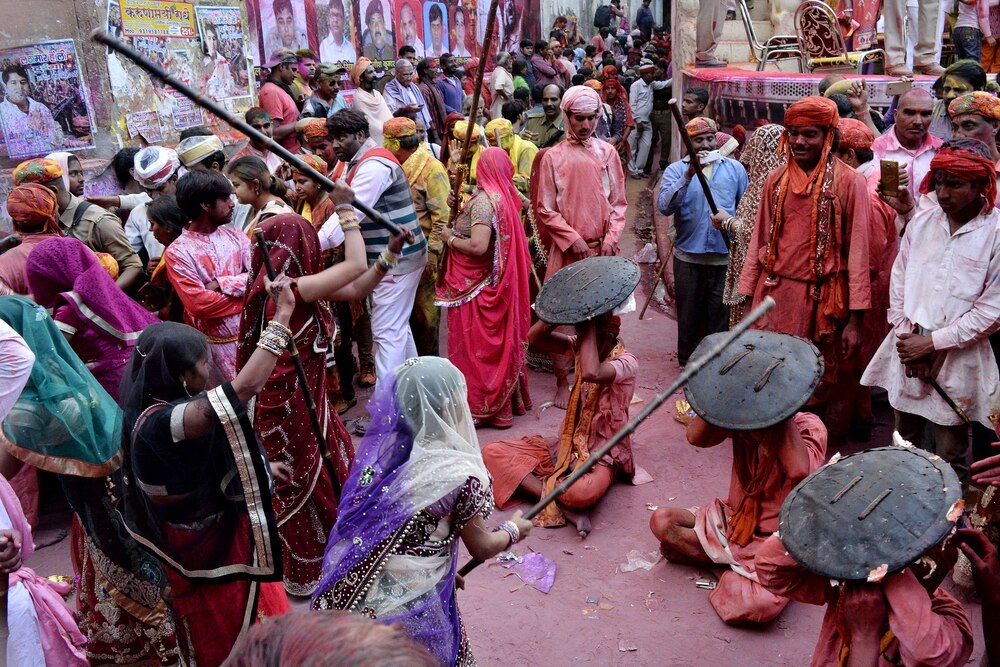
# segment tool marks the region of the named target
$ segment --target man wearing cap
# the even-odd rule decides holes
[[[321,60],[325,63],[330,63],[336,66],[347,67],[353,64],[357,58],[356,51],[345,31],[346,25],[346,14],[342,0],[331,0],[328,9],[330,29],[329,34],[320,42],[319,51]],[[373,4],[379,4],[376,0]]]
[[[636,357],[625,349],[619,337],[620,319],[610,313],[576,324],[575,336],[559,333],[554,326],[539,320],[529,330],[529,343],[537,349],[576,361],[576,379],[570,400],[572,404],[565,417],[557,438],[547,439],[540,435],[527,436],[518,440],[503,440],[489,443],[482,448],[483,460],[493,479],[493,497],[498,508],[506,509],[517,504],[518,497],[537,500],[554,488],[571,470],[573,464],[602,446],[628,422],[628,409],[634,394],[638,365]],[[630,437],[626,437],[590,471],[573,484],[556,502],[549,505],[535,520],[536,525],[550,527],[563,526],[568,517],[583,538],[591,531],[590,511],[618,478],[632,478],[636,471]]]
[[[350,76],[352,83],[356,86],[352,101],[352,109],[361,113],[369,121],[369,135],[378,147],[382,144],[384,123],[393,117],[381,92],[375,90],[376,73],[371,60],[366,57],[362,57],[355,63]],[[379,5],[378,0],[373,0],[371,6]]]
[[[776,595],[807,604],[827,606],[809,666],[822,667],[833,665],[877,667],[890,665],[959,667],[968,663],[974,647],[972,625],[964,606],[940,585],[952,569],[956,556],[954,544],[945,540],[963,512],[955,510],[957,480],[920,452],[902,448],[880,448],[841,458],[825,466],[791,493],[781,511],[780,530],[764,541],[755,558],[755,570],[761,585]]]
[[[448,203],[451,186],[448,174],[442,163],[431,154],[427,144],[420,141],[415,122],[407,118],[393,118],[384,125],[385,147],[401,165],[409,185],[415,211],[428,246],[428,259],[418,286],[410,320],[410,326],[419,356],[438,356],[438,336],[439,309],[435,304],[435,286],[443,247],[440,232],[448,222],[450,214]]]
[[[164,195],[174,194],[180,163],[177,153],[172,149],[159,146],[150,146],[140,150],[135,156],[133,171],[136,181],[152,200]],[[162,244],[152,235],[147,214],[147,201],[132,209],[125,223],[125,231],[132,248],[140,254],[146,253],[147,269],[150,273],[157,265],[164,249]]]
[[[899,97],[894,115],[895,121],[892,129],[873,141],[872,149],[877,160],[889,160],[897,162],[900,173],[905,172],[911,187],[916,189],[923,180],[929,170],[929,165],[936,152],[942,144],[942,140],[935,136],[930,131],[934,102],[929,92],[919,88],[913,88]],[[869,189],[873,192],[877,191],[881,173],[875,170],[869,178]]]
[[[304,103],[301,114],[302,118],[325,118],[343,108],[348,108],[346,103],[340,95],[341,79],[346,72],[345,68],[324,62],[319,64],[315,74],[310,81],[313,93]]]
[[[535,144],[539,149],[551,147],[562,140],[566,133],[566,126],[565,119],[561,110],[561,101],[563,94],[563,88],[557,84],[550,84],[541,89],[541,111],[532,110],[528,112],[524,128],[521,133],[521,137]]]
[[[1000,99],[988,92],[977,91],[960,95],[949,104],[948,111],[951,118],[953,136],[979,140],[986,145],[1000,173],[1000,152],[997,148],[996,141],[997,132],[1000,127]]]
[[[673,267],[676,293],[678,338],[677,347],[678,363],[683,366],[705,336],[728,329],[729,315],[728,308],[722,301],[729,256],[725,236],[711,224],[713,216],[700,182],[695,177],[695,166],[689,157],[670,164],[663,174],[657,201],[660,212],[672,216],[676,237],[673,249]],[[709,118],[697,118],[688,122],[685,129],[699,155],[703,170],[721,217],[731,218],[748,185],[747,171],[738,161],[723,156],[716,151],[717,124]]]
[[[751,297],[753,307],[771,295],[778,305],[754,327],[799,336],[814,343],[824,355],[824,376],[810,403],[817,411],[825,407],[830,389],[836,383],[839,364],[859,353],[864,313],[871,308],[869,237],[870,233],[870,196],[864,178],[837,158],[832,151],[839,119],[836,103],[826,98],[808,97],[792,104],[786,112],[782,142],[788,163],[772,171],[764,183],[761,206],[746,254],[738,292]]]
[[[561,101],[561,110],[566,120],[567,140],[557,144],[538,157],[533,187],[537,194],[531,202],[541,241],[548,254],[546,279],[568,264],[593,255],[611,256],[619,254],[619,238],[624,227],[626,207],[624,174],[614,146],[593,137],[602,102],[600,96],[593,90],[584,86],[575,86],[567,90]],[[564,409],[569,401],[568,366],[560,356],[554,356],[553,361],[557,382],[555,405]]]
[[[96,253],[106,253],[115,259],[119,267],[119,274],[116,283],[124,292],[137,287],[143,275],[142,262],[129,243],[120,220],[104,208],[75,196],[66,189],[62,169],[54,161],[46,159],[33,159],[22,163],[14,169],[13,178],[15,185],[27,183],[40,183],[55,193],[59,211],[59,220],[62,231],[66,236],[78,239]]]
[[[920,186],[924,196],[915,204],[908,190],[900,190],[900,197],[882,197],[908,221],[892,271],[888,317],[893,329],[882,343],[861,379],[863,385],[884,387],[895,413],[895,428],[908,442],[920,443],[951,464],[966,488],[969,481],[969,424],[975,421],[990,429],[991,398],[1000,383],[1000,372],[988,337],[1000,328],[1000,214],[995,209],[997,194],[995,163],[986,146],[977,140],[962,138],[946,142],[931,161],[931,171]],[[922,438],[928,425],[934,433],[933,445]]]
[[[390,376],[393,370],[417,353],[409,322],[416,294],[427,258],[427,242],[417,217],[406,175],[394,156],[368,136],[369,120],[355,110],[343,110],[328,119],[328,129],[338,158],[347,164],[346,181],[355,192],[356,199],[376,210],[383,216],[414,235],[414,243],[405,246],[389,272],[372,293],[371,325],[376,354],[376,369],[379,381]],[[358,216],[367,251],[369,264],[373,264],[388,246],[390,233],[358,211]]]
[[[768,332],[750,332],[709,364],[684,388],[687,399],[697,415],[687,427],[687,442],[698,448],[713,447],[732,440],[733,460],[728,497],[691,510],[679,508],[659,508],[650,519],[650,528],[661,544],[661,550],[670,562],[706,566],[720,565],[727,567],[708,599],[723,621],[728,623],[767,622],[777,617],[789,601],[762,588],[754,575],[754,555],[767,537],[777,531],[780,506],[795,486],[825,462],[827,431],[818,416],[798,410],[806,403],[822,373],[822,360],[813,346],[800,338]],[[704,355],[724,334],[707,336],[692,358]]]
[[[300,147],[295,131],[295,123],[298,119],[299,111],[289,86],[295,79],[298,59],[294,52],[287,49],[277,49],[263,66],[269,70],[266,81],[258,91],[259,103],[270,115],[274,124],[272,138],[294,154]]]
[[[529,194],[529,188],[531,172],[539,149],[532,143],[514,134],[511,122],[503,118],[498,118],[488,122],[485,127],[486,141],[492,146],[498,146],[507,152],[514,166],[514,183],[520,192],[526,196]]]
[[[649,174],[644,171],[647,161],[651,144],[652,134],[651,116],[653,108],[653,99],[654,91],[665,89],[671,85],[669,81],[653,81],[658,68],[652,63],[646,63],[639,67],[640,78],[633,82],[629,94],[629,101],[635,126],[634,130],[629,136],[629,145],[632,156],[629,166],[629,172],[633,178],[648,178]]]

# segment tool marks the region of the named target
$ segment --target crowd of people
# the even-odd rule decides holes
[[[583,538],[592,530],[590,513],[613,484],[637,474],[629,437],[589,462],[628,422],[640,363],[620,336],[626,306],[559,327],[541,320],[531,308],[543,285],[593,257],[618,257],[627,212],[626,178],[662,173],[654,201],[672,220],[667,285],[677,303],[677,360],[682,368],[699,359],[753,307],[773,298],[774,308],[687,386],[689,444],[707,448],[732,440],[730,494],[694,509],[657,508],[649,525],[669,561],[724,568],[709,603],[728,624],[767,623],[793,599],[829,605],[813,664],[963,665],[973,650],[971,620],[940,583],[962,549],[964,566],[982,595],[989,658],[1000,662],[996,507],[989,486],[1000,481],[1000,457],[990,455],[1000,378],[993,340],[1000,329],[1000,212],[996,211],[1000,107],[979,64],[961,60],[943,73],[939,100],[918,85],[897,98],[885,117],[870,109],[865,81],[833,76],[786,110],[782,125],[763,124],[739,139],[719,131],[705,89],[683,91],[683,129],[697,153],[670,163],[670,45],[654,27],[647,0],[629,32],[620,9],[582,50],[556,25],[550,37],[500,54],[486,84],[475,91],[478,59],[422,58],[404,44],[390,73],[379,73],[365,56],[348,70],[281,48],[265,62],[265,82],[244,121],[259,132],[234,154],[209,127],[189,128],[176,145],[121,149],[112,162],[121,194],[87,198],[80,158],[59,152],[18,164],[6,205],[16,233],[0,241],[0,445],[0,569],[11,574],[11,646],[22,664],[244,664],[322,644],[323,630],[380,644],[388,664],[476,664],[456,602],[459,542],[480,562],[507,550],[537,527],[572,524]],[[889,399],[899,438],[941,459],[968,500],[968,530],[938,540],[903,566],[830,587],[813,561],[787,553],[778,532],[781,506],[844,442],[871,438],[873,390]],[[54,475],[72,510],[77,613],[61,602],[65,589],[26,570],[38,508],[37,469]],[[528,363],[555,374],[554,406],[566,410],[560,431],[479,443],[477,427],[512,428],[533,406]],[[531,522],[518,512],[493,528],[490,513],[542,498],[583,464],[592,467]],[[358,402],[357,388],[375,387],[364,419],[340,420]],[[373,618],[393,630],[366,630],[336,611]],[[938,565],[933,585],[913,572],[929,558]],[[313,611],[291,615],[288,596],[309,599]],[[273,141],[297,156],[287,163],[268,149]],[[345,77],[355,86],[348,103],[339,88]],[[936,507],[952,524],[964,512]]]

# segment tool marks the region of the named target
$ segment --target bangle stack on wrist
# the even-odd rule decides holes
[[[280,356],[283,351],[287,348],[291,337],[291,330],[286,326],[276,321],[272,320],[267,325],[261,334],[258,342],[257,347],[272,353],[276,356]]]
[[[722,230],[731,233],[733,224],[735,221],[735,216],[730,216],[725,220],[724,220],[720,226]]]
[[[386,247],[376,261],[375,265],[377,270],[384,275],[395,266],[396,266],[401,258]]]
[[[352,229],[359,229],[360,227],[356,212],[352,206],[345,204],[337,206],[335,210],[340,220],[341,227],[345,232]]]
[[[497,527],[497,531],[505,531],[510,537],[510,547],[519,541],[519,530],[516,524],[510,520],[506,520]]]

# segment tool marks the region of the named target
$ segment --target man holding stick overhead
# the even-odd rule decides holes
[[[619,251],[618,241],[624,227],[626,206],[624,173],[614,147],[593,137],[602,103],[599,93],[586,86],[573,86],[562,96],[561,109],[566,120],[567,140],[554,146],[538,157],[536,178],[538,196],[531,198],[542,243],[548,250],[546,280],[571,262],[596,255],[607,256],[617,255]],[[553,361],[557,382],[555,406],[565,409],[569,401],[568,365],[554,357]]]
[[[731,217],[748,185],[747,171],[739,162],[722,156],[716,150],[716,123],[708,118],[696,118],[688,122],[685,129],[699,155],[698,161],[686,158],[672,164],[664,172],[658,197],[658,208],[664,215],[672,215],[676,236],[673,251],[673,266],[676,288],[678,324],[678,362],[682,367],[705,335],[727,330],[729,317],[728,308],[722,301],[729,254],[723,233],[712,227],[713,215],[701,185],[690,187],[700,162],[721,217]]]
[[[864,177],[835,156],[833,151],[839,118],[835,102],[825,98],[808,97],[792,104],[785,113],[785,131],[778,149],[787,152],[787,164],[772,171],[765,183],[757,222],[748,248],[739,287],[740,293],[752,297],[754,306],[770,295],[777,301],[774,310],[757,324],[756,328],[795,335],[813,342],[824,355],[824,376],[809,404],[823,410],[837,378],[840,359],[849,359],[860,352],[863,313],[871,307],[869,252],[870,198]]]
[[[707,365],[685,388],[686,397],[698,416],[686,428],[689,444],[702,448],[718,446],[728,439],[732,439],[733,463],[728,497],[694,509],[658,508],[649,523],[669,562],[727,567],[708,600],[726,623],[768,622],[778,616],[789,601],[760,587],[752,565],[755,553],[767,537],[777,530],[779,507],[793,487],[824,462],[826,449],[826,430],[818,416],[798,411],[808,399],[822,376],[823,361],[817,349],[800,338],[768,332],[746,332],[734,346],[735,353],[727,353]],[[722,334],[715,334],[705,339],[691,359],[696,359],[715,344]]]

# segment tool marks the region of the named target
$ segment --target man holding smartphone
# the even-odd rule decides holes
[[[872,148],[876,160],[885,160],[897,162],[899,172],[905,172],[912,188],[919,187],[930,168],[930,163],[942,143],[941,139],[930,133],[930,128],[934,105],[930,93],[922,89],[913,88],[900,96],[895,112],[895,122],[892,129],[873,141]],[[876,192],[881,175],[877,170],[869,178],[868,185],[871,192]]]

